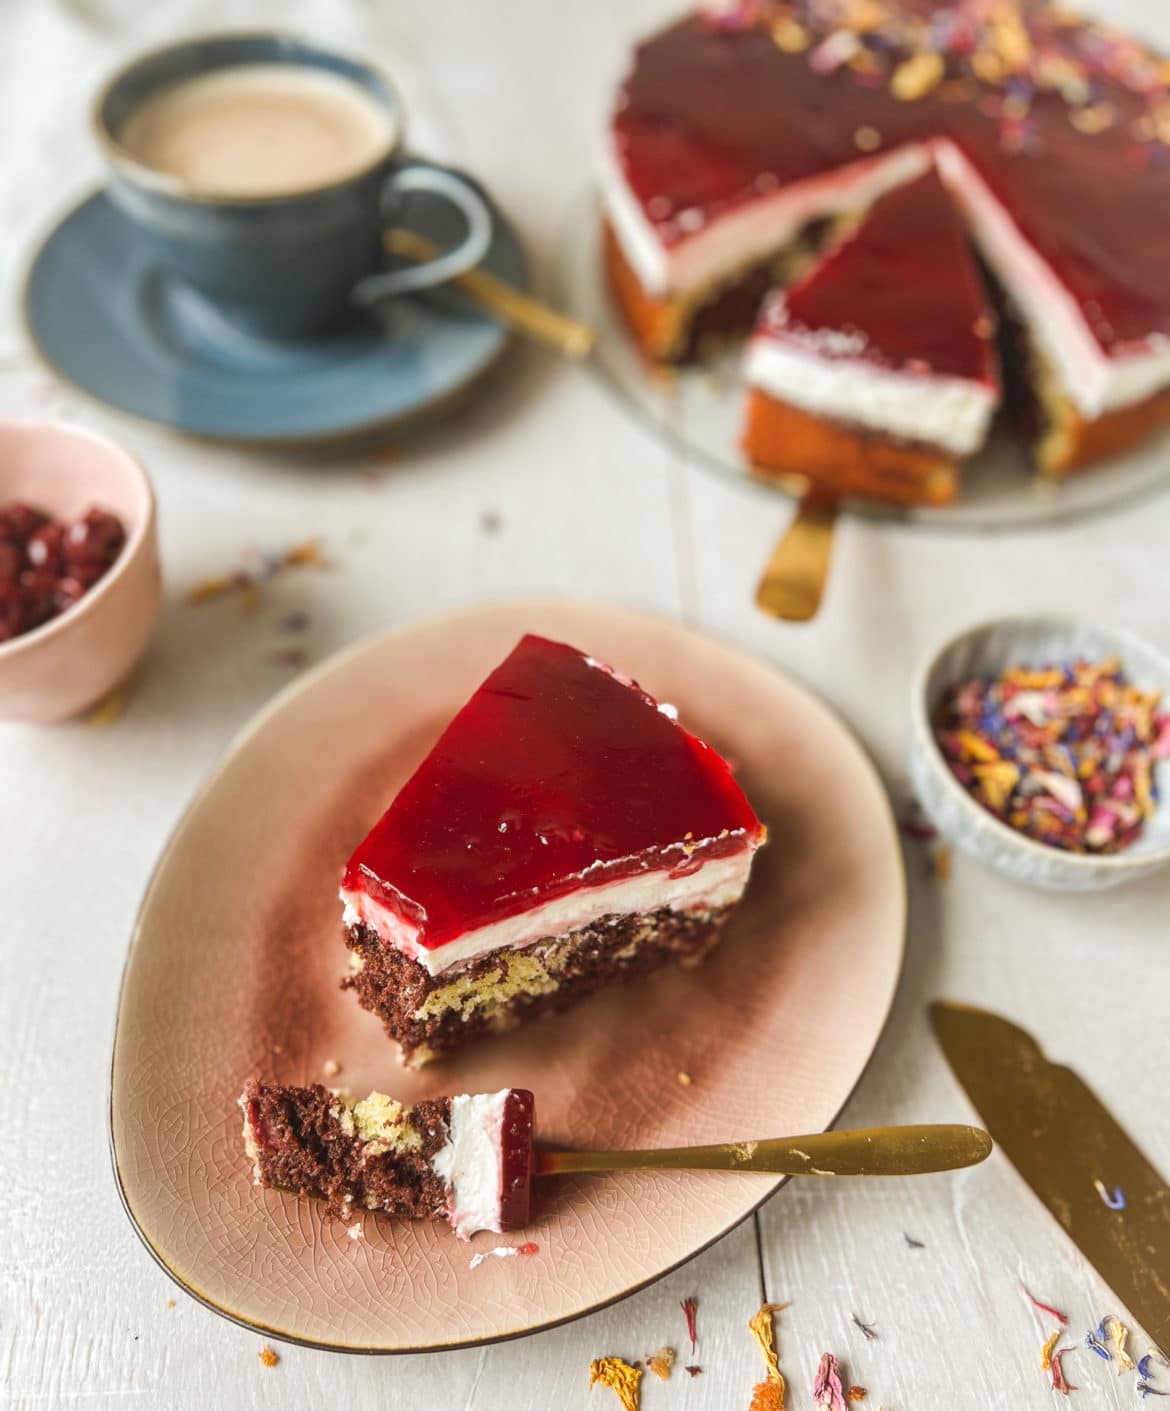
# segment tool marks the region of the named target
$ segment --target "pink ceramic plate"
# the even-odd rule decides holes
[[[366,1217],[366,1239],[352,1240],[314,1205],[252,1187],[235,1099],[250,1072],[295,1082],[321,1080],[329,1059],[343,1065],[337,1083],[360,1093],[377,1086],[409,1101],[440,1092],[526,1086],[535,1090],[538,1137],[557,1146],[612,1147],[700,1143],[822,1130],[832,1122],[864,1069],[887,1015],[902,957],[906,893],[888,801],[866,756],[834,717],[803,689],[756,661],[672,623],[611,606],[539,601],[493,606],[370,640],[335,658],[281,696],[236,744],[172,837],[145,897],[130,951],[114,1047],[111,1117],[115,1167],[128,1213],[155,1256],[190,1292],[223,1314],[278,1336],[336,1348],[386,1352],[445,1348],[522,1334],[580,1315],[646,1284],[705,1247],[750,1213],[780,1182],[764,1175],[644,1174],[542,1180],[530,1230],[538,1255],[469,1265],[474,1252],[502,1242],[488,1233],[460,1244],[446,1227]],[[337,987],[346,962],[336,892],[342,862],[469,692],[527,629],[568,640],[634,676],[737,764],[746,789],[772,833],[736,922],[705,966],[592,998],[570,1014],[542,1022],[416,1074],[401,1069],[377,1021]]]

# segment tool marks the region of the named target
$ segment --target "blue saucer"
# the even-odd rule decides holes
[[[51,233],[31,266],[24,293],[26,326],[41,355],[64,380],[123,411],[202,438],[258,445],[298,445],[362,436],[427,413],[462,392],[497,360],[509,341],[509,332],[454,288],[400,299],[332,334],[297,343],[264,340],[233,327],[196,291],[170,277],[154,263],[149,243],[101,192],[76,207]],[[496,235],[483,267],[512,284],[524,285],[524,261],[516,236],[497,213]],[[409,227],[442,243],[452,240],[450,209],[419,195],[410,200]]]

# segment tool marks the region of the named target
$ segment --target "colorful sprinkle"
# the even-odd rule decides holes
[[[960,682],[948,691],[936,713],[936,739],[954,777],[984,808],[1012,828],[1045,845],[1075,853],[1112,854],[1131,846],[1155,810],[1158,798],[1153,768],[1159,759],[1170,757],[1170,714],[1160,711],[1160,694],[1130,685],[1116,658],[1097,663],[1080,660],[1037,669],[1013,667],[997,678],[976,678]]]

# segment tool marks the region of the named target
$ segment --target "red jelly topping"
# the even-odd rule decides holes
[[[1029,18],[1034,49],[1052,74],[1063,62],[1091,99],[1071,104],[1064,92],[1008,71],[998,83],[942,82],[910,101],[899,101],[889,88],[891,54],[874,51],[878,72],[857,72],[845,61],[830,72],[818,71],[816,39],[806,52],[788,53],[774,39],[768,23],[719,25],[696,15],[641,44],[612,124],[626,180],[665,245],[677,244],[720,215],[800,180],[824,178],[835,170],[909,142],[947,136],[960,148],[1015,224],[1073,297],[1104,351],[1116,353],[1143,346],[1153,335],[1170,333],[1170,148],[1149,135],[1157,113],[1166,111],[1167,91],[1153,64],[1131,56],[1115,35],[1039,8]],[[955,38],[947,55],[947,76],[956,80],[967,57]]]
[[[344,880],[345,889],[366,892],[419,930],[419,944],[434,950],[469,930],[518,914],[587,886],[612,882],[651,870],[686,867],[759,843],[762,827],[722,758],[660,710],[647,694],[567,645],[528,635],[476,691],[349,861]]]
[[[529,1221],[534,1160],[533,1151],[534,1099],[531,1091],[512,1089],[505,1099],[501,1140],[500,1230],[505,1231],[523,1228]],[[536,1251],[534,1246],[532,1250],[522,1249],[522,1253]]]
[[[125,543],[125,533],[120,520],[109,512],[93,507],[70,525],[54,522],[40,510],[14,501],[0,507],[0,643],[33,630],[74,605],[113,566]]]
[[[854,235],[834,249],[788,291],[767,301],[758,332],[805,345],[822,357],[861,358],[901,372],[933,373],[996,385],[996,362],[993,350],[994,320],[952,199],[937,174],[933,171],[879,199]]]

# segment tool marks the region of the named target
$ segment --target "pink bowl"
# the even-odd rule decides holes
[[[134,458],[110,441],[80,428],[45,422],[0,420],[0,504],[15,500],[27,502],[61,520],[72,520],[94,505],[119,515],[128,539],[114,566],[74,607],[39,628],[0,645],[0,718],[46,723],[67,719],[94,703],[127,675],[148,642],[159,612],[161,593],[154,496],[145,472]]]

